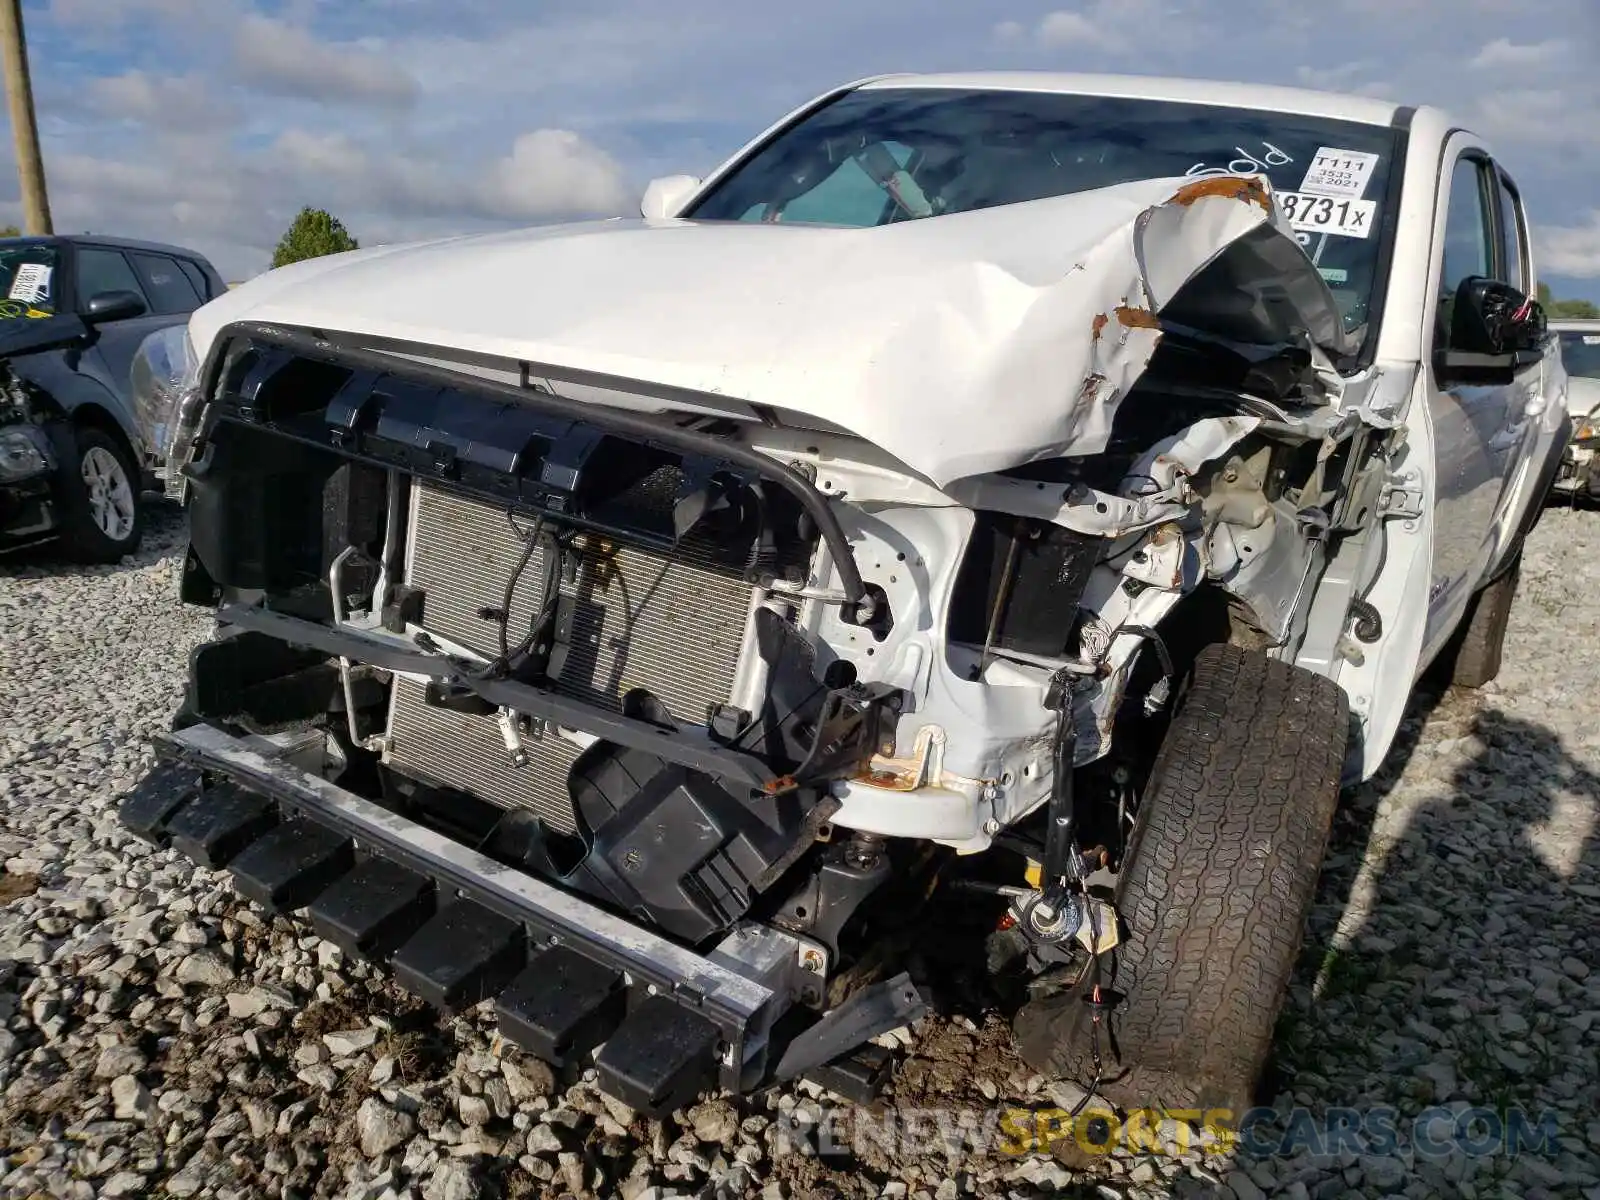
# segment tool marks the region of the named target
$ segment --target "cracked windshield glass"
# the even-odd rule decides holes
[[[1097,96],[931,88],[865,88],[833,101],[775,137],[716,186],[686,217],[702,220],[797,222],[862,228],[1082,192],[1144,179],[1258,174],[1268,178],[1292,227],[1338,302],[1346,330],[1358,344],[1363,338],[1385,241],[1380,224],[1398,135],[1388,129],[1326,119],[1211,105]]]

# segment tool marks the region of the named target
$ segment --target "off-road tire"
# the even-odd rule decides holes
[[[73,455],[61,465],[60,484],[64,515],[62,538],[66,551],[81,562],[114,563],[138,549],[142,537],[143,519],[139,504],[141,475],[129,451],[119,440],[103,430],[90,426],[80,426],[72,431]],[[82,475],[85,458],[96,451],[111,455],[123,471],[132,495],[132,522],[129,532],[122,538],[112,538],[99,525],[92,510],[89,486]]]
[[[1337,801],[1350,726],[1345,695],[1332,680],[1238,647],[1214,644],[1198,655],[1153,767],[1116,889],[1122,943],[1103,959],[1102,983],[1122,995],[1102,1026],[1103,1096],[1124,1107],[1227,1108],[1239,1115],[1251,1104],[1312,902]],[[1018,1015],[1015,1028],[1019,1052],[1036,1070],[1086,1086],[1092,1078],[1090,1011],[1079,990],[1031,1002]]]
[[[1505,637],[1520,577],[1520,549],[1509,568],[1474,596],[1460,631],[1453,640],[1448,679],[1453,685],[1468,688],[1479,688],[1495,679],[1500,671]]]

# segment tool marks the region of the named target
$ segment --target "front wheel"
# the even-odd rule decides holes
[[[1105,1070],[1101,1094],[1126,1107],[1230,1108],[1237,1118],[1252,1101],[1312,902],[1337,800],[1349,732],[1347,698],[1332,680],[1236,646],[1215,644],[1201,651],[1157,756],[1116,888],[1122,943],[1102,960],[1103,983],[1121,996],[1098,1031]],[[1017,1048],[1034,1069],[1087,1085],[1093,1075],[1090,1008],[1077,990],[1031,1002],[1016,1017]]]
[[[105,431],[91,427],[81,427],[72,432],[73,457],[62,469],[63,506],[66,516],[64,535],[68,547],[75,557],[91,562],[116,562],[138,548],[142,535],[137,468],[125,448]]]

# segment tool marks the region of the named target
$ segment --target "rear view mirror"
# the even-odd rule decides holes
[[[1450,349],[1492,355],[1514,354],[1518,351],[1538,348],[1545,335],[1545,316],[1539,303],[1513,287],[1481,276],[1469,276],[1459,285],[1452,311]]]
[[[1547,333],[1545,312],[1538,302],[1512,286],[1481,276],[1470,276],[1462,280],[1450,305],[1448,343],[1438,372],[1446,381],[1488,385],[1509,383],[1521,367],[1542,356]]]
[[[125,319],[144,315],[148,309],[144,300],[137,292],[129,290],[112,290],[97,293],[90,298],[87,305],[86,320],[91,324]]]
[[[702,181],[697,177],[686,175],[672,175],[652,180],[647,187],[640,205],[642,216],[648,219],[666,219],[675,217],[698,190]]]

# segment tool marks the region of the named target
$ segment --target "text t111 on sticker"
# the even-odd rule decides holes
[[[1338,199],[1360,199],[1379,160],[1378,154],[1331,147],[1321,147],[1314,156],[1298,191]]]

